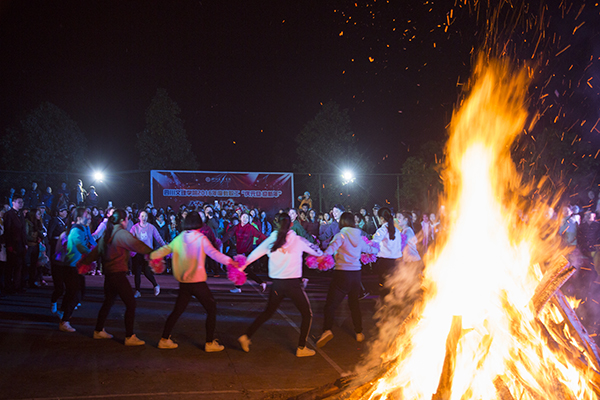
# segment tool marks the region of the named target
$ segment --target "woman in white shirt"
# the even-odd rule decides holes
[[[379,276],[379,282],[381,290],[380,295],[381,299],[390,292],[385,286],[386,277],[394,272],[398,265],[402,257],[401,236],[400,230],[395,226],[393,216],[391,212],[388,208],[380,208],[378,217],[381,226],[374,235],[372,241],[380,244],[380,250],[377,256],[377,261],[375,265],[375,269]],[[399,217],[402,214],[398,213]]]
[[[272,283],[266,308],[256,319],[238,340],[243,350],[249,353],[250,339],[262,324],[267,321],[278,308],[284,298],[289,297],[300,312],[302,319],[296,357],[303,357],[315,355],[315,351],[306,347],[306,342],[312,321],[312,310],[302,284],[302,256],[303,252],[320,257],[323,253],[317,246],[310,243],[290,229],[291,223],[289,215],[285,213],[280,213],[275,216],[274,223],[277,229],[253,251],[249,254],[244,268],[264,255],[268,255],[269,259],[268,268]]]

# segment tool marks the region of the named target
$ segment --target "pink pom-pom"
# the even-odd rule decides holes
[[[316,269],[319,267],[318,262],[318,260],[316,256],[308,256],[306,260],[306,264],[308,268],[312,269]]]
[[[320,257],[318,257],[319,261],[319,265],[318,266],[319,270],[324,271],[330,270],[330,269],[334,268],[335,264],[335,262],[334,258],[330,255],[324,255]]]
[[[237,262],[238,263],[240,267],[242,267],[246,265],[246,261],[247,259],[245,255],[241,254],[239,255],[237,255],[233,256],[233,260]]]
[[[360,259],[361,259],[361,263],[366,265],[367,264],[376,262],[377,258],[375,254],[372,254],[362,253]]]
[[[232,282],[237,286],[242,285],[246,282],[247,278],[245,273],[232,265],[228,265],[227,268],[228,275],[228,279]],[[244,256],[244,260],[245,262],[245,258]]]
[[[155,274],[161,274],[165,271],[166,267],[166,265],[163,258],[159,258],[157,259],[153,259],[149,260],[149,265]]]

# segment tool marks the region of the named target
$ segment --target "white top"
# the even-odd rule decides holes
[[[269,255],[269,261],[268,266],[269,272],[269,277],[273,279],[289,279],[300,278],[302,275],[302,255],[304,252],[316,256],[320,256],[324,254],[316,245],[312,244],[305,239],[299,236],[294,231],[289,230],[287,234],[285,244],[274,252],[271,252],[271,248],[277,237],[277,231],[275,231],[254,250],[250,254],[247,259],[246,266],[250,264],[264,255]]]
[[[401,239],[401,233],[398,228],[394,227],[395,231],[395,235],[394,240],[390,240],[388,228],[388,224],[386,221],[376,232],[373,237],[372,241],[380,244],[380,250],[377,255],[377,257],[382,258],[393,259],[397,259],[402,257]]]

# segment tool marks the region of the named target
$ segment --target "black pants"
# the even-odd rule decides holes
[[[7,265],[6,284],[7,288],[11,291],[19,292],[23,289],[22,274],[24,272],[25,264],[25,251],[19,252],[11,252],[7,250]]]
[[[147,279],[152,283],[153,287],[157,287],[157,283],[153,273],[150,268],[147,261],[145,259],[143,254],[138,253],[133,257],[132,262],[132,267],[135,277],[135,289],[139,292],[141,285],[141,277],[142,271]]]
[[[309,333],[312,321],[312,312],[310,304],[306,294],[303,288],[301,278],[295,278],[293,279],[273,279],[266,308],[256,319],[250,326],[246,332],[247,337],[251,337],[263,323],[267,321],[279,307],[283,299],[286,297],[290,298],[300,313],[302,317],[298,347],[304,347]]]
[[[78,296],[80,289],[81,276],[79,275],[76,267],[67,266],[63,266],[63,276],[66,289],[65,296],[63,300],[62,309],[63,313],[62,321],[69,321],[78,302]]]
[[[65,290],[64,271],[65,266],[54,261],[51,264],[51,271],[53,282],[54,288],[53,292],[51,296],[51,303],[56,303],[60,297],[64,294]],[[63,305],[64,307],[64,300]]]
[[[355,332],[362,333],[362,316],[359,304],[359,297],[362,291],[361,280],[361,271],[352,271],[334,270],[332,280],[329,287],[324,310],[324,322],[323,331],[332,329],[334,322],[335,312],[338,307],[346,296],[348,296],[348,303],[350,310]]]
[[[179,282],[179,292],[174,309],[167,319],[163,332],[162,337],[168,339],[178,319],[184,312],[192,296],[195,296],[202,305],[207,313],[206,322],[206,342],[212,342],[214,339],[214,335],[216,324],[216,315],[217,313],[216,302],[206,282],[188,283]]]
[[[389,293],[389,289],[385,287],[385,283],[388,275],[393,274],[398,265],[401,259],[377,258],[375,266],[376,271],[378,275],[379,279],[380,298],[382,299]]]
[[[104,329],[105,322],[117,296],[118,294],[126,306],[126,311],[124,317],[125,321],[126,337],[133,335],[133,328],[135,316],[136,303],[132,289],[126,276],[126,272],[105,274],[104,291],[105,299],[99,312],[95,330],[100,331]]]

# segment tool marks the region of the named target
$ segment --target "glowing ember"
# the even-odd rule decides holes
[[[380,339],[373,346],[371,353],[381,355],[379,359],[365,361],[365,372],[376,363],[385,365],[385,372],[357,390],[350,398],[386,399],[390,398],[417,399],[445,398],[452,399],[596,399],[591,383],[597,374],[585,364],[594,365],[594,360],[578,358],[586,349],[573,338],[554,300],[547,303],[539,315],[530,305],[542,276],[549,264],[548,259],[537,259],[540,248],[549,245],[539,237],[548,222],[541,204],[524,218],[518,218],[520,178],[510,157],[510,144],[523,131],[527,117],[525,98],[529,82],[525,71],[513,73],[506,64],[479,62],[470,95],[453,118],[447,150],[447,166],[444,177],[446,187],[447,231],[443,243],[426,263],[422,284],[422,295],[406,322],[399,316],[402,305],[414,292],[414,271],[400,271],[392,280],[392,291],[379,314]],[[580,354],[573,353],[573,348],[579,349]],[[538,262],[544,267],[533,267]],[[548,346],[558,342],[561,346]]]

